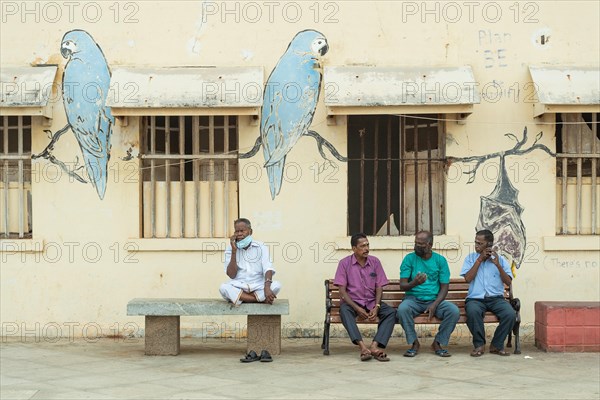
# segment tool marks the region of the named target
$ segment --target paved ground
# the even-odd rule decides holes
[[[425,350],[412,360],[401,356],[406,347],[401,338],[392,338],[389,349],[390,363],[374,361],[360,362],[355,348],[344,339],[332,339],[331,356],[323,356],[317,339],[284,339],[282,355],[274,357],[274,362],[242,364],[238,361],[245,351],[245,342],[231,339],[224,341],[217,339],[182,339],[182,353],[178,356],[154,357],[144,356],[143,339],[102,339],[90,344],[83,339],[59,340],[55,343],[34,343],[30,337],[27,342],[5,338],[0,345],[0,396],[1,400],[20,399],[238,399],[326,399],[407,398],[430,399],[470,398],[485,399],[600,399],[600,353],[544,353],[525,342],[522,354],[503,357],[487,354],[480,358],[469,357],[470,345],[464,341],[450,346],[454,357],[440,358]],[[431,338],[421,340],[428,346]]]

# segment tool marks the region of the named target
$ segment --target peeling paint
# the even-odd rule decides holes
[[[5,107],[22,107],[26,106],[43,107],[47,105],[52,93],[52,89],[57,70],[57,66],[42,66],[38,67],[10,67],[2,68],[0,75],[0,106]]]
[[[467,66],[452,68],[410,68],[376,67],[347,67],[325,67],[324,80],[326,93],[325,103],[330,106],[372,106],[421,105],[472,104],[480,102],[479,95],[476,89],[476,81],[471,67]]]
[[[586,68],[582,67],[554,67],[530,66],[529,68],[536,90],[536,94],[541,104],[600,104],[600,77],[598,73],[598,69],[593,67]]]
[[[252,51],[248,50],[242,50],[241,54],[244,61],[248,61],[254,58],[254,54]]]
[[[107,105],[111,107],[124,108],[151,108],[172,107],[176,108],[231,107],[256,107],[262,105],[262,95],[264,75],[262,67],[185,67],[181,68],[118,68],[112,71],[111,87],[123,88],[123,92],[111,91],[107,100]],[[136,89],[127,91],[128,86]]]
[[[550,41],[552,34],[550,28],[545,27],[537,30],[532,34],[531,39],[532,44],[537,48],[545,50],[551,48]]]

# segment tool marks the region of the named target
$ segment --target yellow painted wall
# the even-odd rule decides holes
[[[323,65],[420,66],[472,66],[483,97],[464,124],[447,121],[447,156],[464,157],[511,149],[516,143],[504,135],[509,132],[520,138],[525,126],[531,140],[542,131],[541,143],[555,151],[553,116],[544,117],[542,125],[533,118],[532,89],[528,65],[598,66],[599,52],[598,4],[593,2],[517,2],[482,2],[470,7],[461,2],[428,2],[426,14],[423,2],[280,2],[274,8],[265,2],[82,2],[74,8],[58,2],[55,9],[42,2],[29,2],[27,14],[21,2],[3,1],[0,41],[2,67],[60,63],[59,81],[65,61],[59,54],[61,37],[70,29],[86,29],[101,47],[112,69],[121,66],[263,66],[266,78],[294,35],[302,29],[317,29],[327,37],[330,48]],[[139,120],[129,117],[129,125],[114,127],[107,192],[101,201],[92,186],[71,181],[45,161],[33,161],[33,240],[2,240],[0,306],[3,335],[18,335],[27,330],[55,329],[57,323],[65,337],[72,325],[76,335],[125,333],[143,327],[143,317],[126,317],[126,302],[135,297],[219,297],[218,286],[227,279],[223,271],[224,239],[140,240],[138,160],[122,161],[129,147],[139,150]],[[323,279],[334,275],[338,260],[351,252],[347,232],[347,167],[337,161],[338,170],[315,174],[315,165],[324,165],[312,138],[302,138],[287,157],[286,177],[280,195],[271,200],[262,151],[252,158],[240,161],[239,214],[252,220],[255,239],[270,243],[278,280],[284,284],[280,297],[290,299],[291,310],[283,322],[319,334],[324,315]],[[600,296],[600,237],[555,239],[556,189],[555,159],[540,150],[523,156],[507,158],[507,169],[519,195],[528,242],[525,259],[514,281],[514,293],[521,298],[523,324],[533,324],[535,300],[598,300]],[[466,164],[457,162],[449,168],[446,197],[446,235],[435,239],[437,246],[449,260],[453,276],[458,276],[463,260],[472,247],[481,197],[493,192],[499,164],[497,158],[481,167],[474,183],[467,185]],[[398,278],[400,262],[411,246],[412,237],[371,238],[372,254],[381,259],[389,278]],[[337,125],[328,125],[322,95],[312,126],[343,154],[347,153],[345,118],[339,116]],[[33,153],[41,152],[49,141],[42,129],[58,130],[67,124],[61,99],[55,97],[52,127],[43,127],[38,117],[33,134]],[[184,318],[182,327],[187,334],[206,335],[205,323],[245,324],[244,318]],[[72,134],[65,134],[53,153],[64,162],[81,158],[79,147]],[[239,130],[240,151],[250,150],[259,134],[259,126],[251,125],[247,117],[240,117]],[[538,43],[542,34],[550,38],[546,45]]]

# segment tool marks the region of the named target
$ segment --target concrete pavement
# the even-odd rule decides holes
[[[120,338],[89,341],[78,339],[35,343],[33,339],[3,338],[0,347],[0,398],[4,400],[37,399],[359,399],[371,398],[460,399],[464,398],[513,399],[598,399],[600,395],[600,353],[545,353],[537,350],[532,343],[524,342],[522,354],[503,357],[487,354],[479,358],[469,357],[470,345],[465,339],[451,344],[449,349],[454,356],[440,359],[428,350],[432,338],[421,339],[422,353],[411,359],[401,356],[407,347],[403,338],[393,337],[387,349],[391,362],[360,361],[357,348],[342,338],[332,338],[331,356],[322,356],[319,339],[283,339],[281,356],[275,356],[272,363],[255,362],[244,365],[238,361],[245,353],[245,341],[230,339],[182,339],[180,356],[145,356],[143,338],[127,339]]]

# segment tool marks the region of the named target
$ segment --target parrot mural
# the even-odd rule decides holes
[[[100,47],[86,31],[80,30],[71,30],[64,35],[61,44],[61,55],[67,60],[62,79],[62,96],[68,124],[53,135],[50,143],[43,152],[33,158],[43,157],[65,169],[65,165],[54,157],[50,152],[61,135],[71,128],[80,147],[87,174],[100,199],[104,198],[106,189],[107,175],[107,166],[110,156],[111,146],[110,142],[114,118],[109,107],[105,105],[110,83],[110,71],[105,57]],[[80,181],[85,182],[75,171],[67,171]]]
[[[472,170],[463,173],[470,175],[467,185],[474,182],[477,170],[485,161],[498,157],[500,161],[499,173],[494,190],[487,196],[481,196],[479,217],[476,226],[476,231],[487,229],[493,232],[495,239],[494,243],[498,248],[498,252],[506,258],[511,264],[514,277],[516,271],[520,266],[525,256],[526,242],[526,230],[521,218],[523,208],[518,200],[518,191],[511,182],[506,169],[505,160],[507,156],[521,156],[537,149],[542,150],[554,157],[555,155],[547,146],[537,143],[542,137],[542,131],[537,135],[533,144],[528,148],[522,148],[527,141],[527,128],[525,127],[522,140],[518,140],[516,136],[510,133],[504,135],[518,142],[513,149],[486,155],[461,158],[449,157],[450,162],[477,162]]]
[[[265,161],[265,167],[267,171],[272,199],[280,193],[286,157],[302,135],[306,134],[312,122],[320,92],[322,75],[319,69],[318,59],[328,52],[328,44],[326,38],[319,32],[312,30],[306,30],[300,32],[295,36],[271,73],[267,81],[263,101],[260,130]]]
[[[347,158],[340,155],[334,146],[316,132],[309,129],[312,123],[321,89],[322,76],[319,63],[320,57],[326,54],[330,48],[324,34],[314,30],[305,30],[296,34],[272,71],[267,81],[264,92],[259,136],[252,150],[239,155],[241,159],[253,157],[262,145],[272,200],[280,193],[285,165],[287,155],[302,136],[314,137],[317,142],[320,155],[329,162],[323,150],[325,146],[334,157],[346,163]]]

